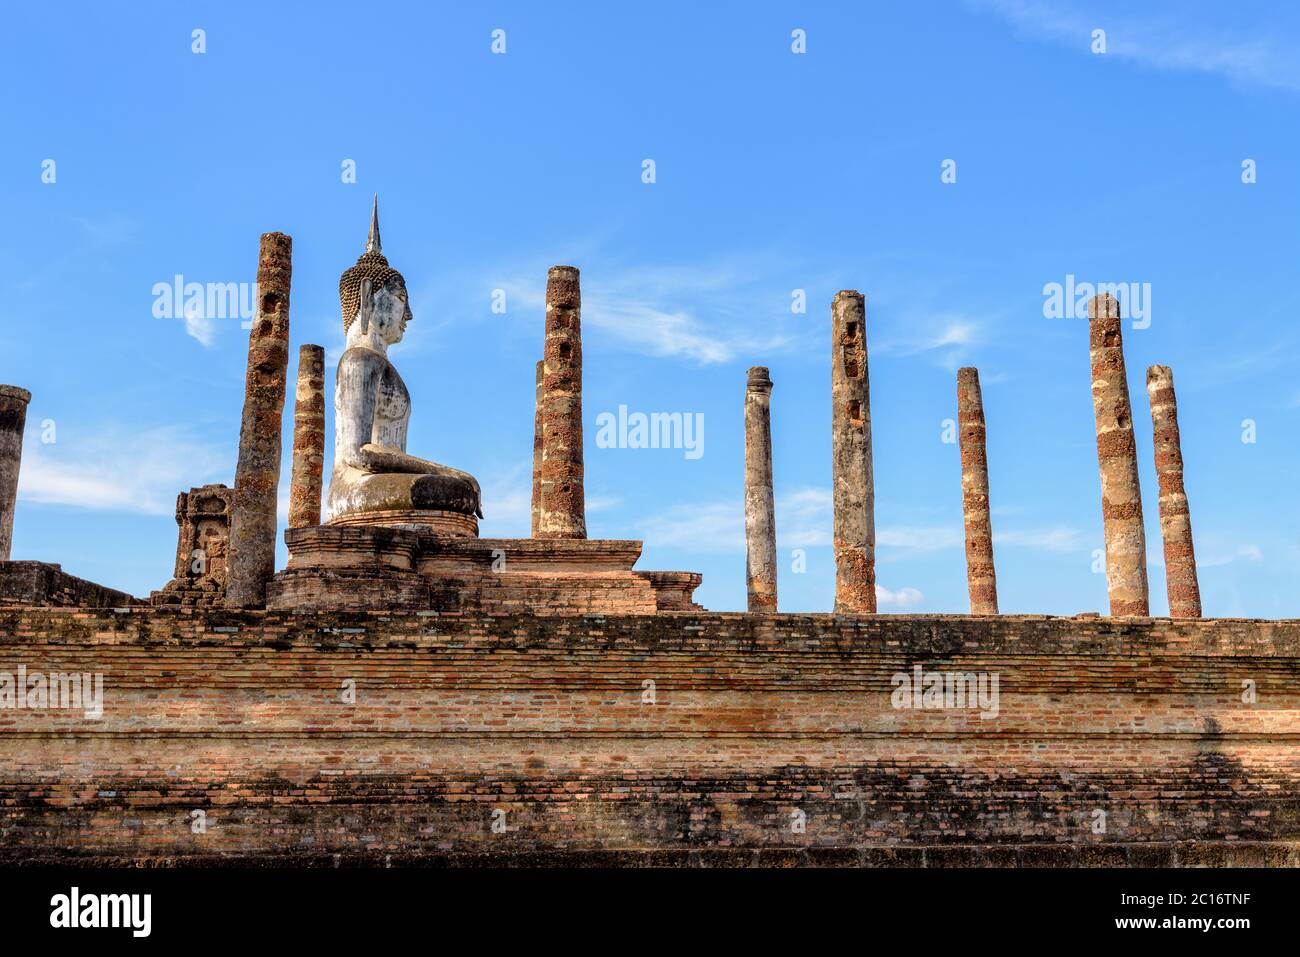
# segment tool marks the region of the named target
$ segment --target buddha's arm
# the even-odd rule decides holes
[[[336,396],[336,462],[367,471],[386,471],[373,467],[364,449],[372,437],[378,390],[382,374],[382,359],[366,355],[364,350],[348,350],[340,362],[337,373]]]
[[[361,454],[367,462],[369,470],[379,472],[391,472],[444,475],[458,478],[469,482],[477,492],[480,487],[472,475],[457,469],[413,456],[399,450],[373,443],[366,443],[361,450]]]

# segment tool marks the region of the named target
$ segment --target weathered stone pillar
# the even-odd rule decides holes
[[[836,294],[832,307],[832,377],[833,533],[836,570],[835,613],[876,613],[874,501],[873,471],[864,297],[857,291],[844,290]]]
[[[226,599],[229,607],[262,607],[265,602],[265,585],[274,573],[277,497],[281,458],[281,421],[285,396],[288,349],[292,238],[280,233],[266,233],[261,238],[257,283],[258,302],[250,337],[245,396],[234,495]]]
[[[1108,293],[1095,296],[1089,303],[1092,391],[1097,433],[1097,445],[1101,483],[1107,576],[1111,616],[1145,616],[1150,614],[1142,507],[1131,409],[1123,350],[1119,302]]]
[[[986,430],[981,390],[977,368],[967,367],[959,369],[957,376],[958,415],[966,555],[971,615],[998,615],[997,592],[990,519],[989,487],[985,438]]]
[[[543,386],[545,365],[545,361],[538,361],[536,365],[534,437],[533,451],[531,512],[531,536],[535,538],[539,536],[540,509],[542,484],[541,475],[543,440],[543,401],[544,395]]]
[[[32,394],[27,390],[13,385],[0,385],[0,561],[9,561],[11,557],[12,537],[26,413]]]
[[[771,381],[767,367],[756,366],[748,370],[744,409],[745,433],[745,471],[744,482],[748,607],[749,612],[775,612],[777,608],[777,568],[770,416]]]
[[[325,433],[324,371],[324,350],[322,346],[309,344],[300,347],[294,417],[294,431],[288,528],[320,525]]]
[[[1171,617],[1199,618],[1202,614],[1188,500],[1185,491],[1176,398],[1172,370],[1166,366],[1154,365],[1147,370],[1147,385],[1153,425],[1155,459],[1159,490],[1159,510],[1164,549],[1168,602]]]
[[[543,434],[541,484],[537,538],[586,539],[582,413],[582,360],[580,318],[581,304],[579,270],[571,266],[554,266],[549,269],[547,287],[542,416]]]

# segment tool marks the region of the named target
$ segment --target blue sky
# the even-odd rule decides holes
[[[1300,201],[1300,12],[1282,5],[1005,3],[544,5],[249,4],[28,5],[11,8],[0,52],[0,213],[0,380],[32,390],[13,556],[59,562],[70,572],[144,595],[171,576],[176,491],[233,477],[248,338],[239,321],[154,318],[155,283],[253,281],[259,233],[278,229],[294,236],[292,344],[322,343],[335,363],[342,343],[336,278],[363,250],[371,193],[379,192],[385,252],[407,279],[415,318],[393,358],[414,396],[410,452],[474,472],[484,485],[484,536],[527,535],[534,365],[541,352],[546,266],[570,262],[583,270],[588,523],[592,537],[645,539],[642,567],[703,571],[698,600],[717,610],[744,608],[742,405],[746,367],[770,366],[782,610],[829,610],[834,587],[830,548],[829,309],[835,290],[856,287],[867,295],[882,611],[966,611],[958,446],[942,442],[944,420],[955,417],[955,369],[975,364],[984,382],[998,583],[1003,612],[1105,611],[1105,581],[1092,562],[1103,542],[1085,320],[1044,317],[1044,285],[1065,280],[1150,283],[1150,325],[1124,329],[1147,524],[1153,614],[1166,611],[1145,371],[1154,362],[1174,367],[1204,610],[1212,616],[1299,616],[1300,511],[1287,499],[1300,476],[1296,259]],[[624,405],[633,411],[703,413],[705,453],[595,447],[595,417]],[[491,312],[493,289],[506,290],[506,314]],[[793,30],[806,30],[806,53],[791,51]],[[194,29],[206,30],[206,53],[192,53]],[[1241,182],[1245,159],[1256,161],[1257,183]],[[1091,53],[1095,29],[1106,31],[1106,53]],[[806,551],[806,572],[792,572],[793,549]],[[495,29],[505,30],[506,53],[490,50]],[[791,312],[797,289],[806,290],[807,313]],[[947,159],[956,161],[956,183],[940,181]],[[642,182],[643,160],[654,159],[656,182]]]

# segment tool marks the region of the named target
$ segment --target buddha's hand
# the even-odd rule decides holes
[[[359,466],[366,471],[374,473],[421,473],[427,471],[424,467],[427,463],[398,449],[373,443],[365,443],[359,451]]]
[[[438,475],[463,481],[473,489],[475,503],[475,512],[481,519],[481,489],[476,479],[469,473],[410,455],[400,450],[372,443],[366,443],[360,450],[362,465],[367,471],[378,473],[404,473]]]

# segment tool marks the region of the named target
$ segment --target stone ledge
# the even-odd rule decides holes
[[[0,607],[51,607],[106,608],[140,604],[139,600],[127,593],[91,582],[64,572],[60,565],[36,561],[0,561]]]
[[[53,645],[92,646],[107,644],[250,647],[327,648],[337,641],[336,629],[357,629],[348,641],[364,648],[552,649],[632,652],[646,650],[687,653],[711,652],[748,656],[793,653],[846,660],[889,653],[924,660],[957,655],[996,654],[1023,657],[1050,656],[1081,660],[1114,657],[1136,664],[1151,657],[1268,658],[1287,666],[1300,656],[1300,620],[1071,618],[1040,616],[981,617],[933,615],[840,616],[825,614],[755,614],[735,612],[678,612],[626,615],[592,613],[557,616],[394,610],[340,611],[245,611],[126,605],[109,610],[22,606],[0,614],[0,644],[48,641]]]

